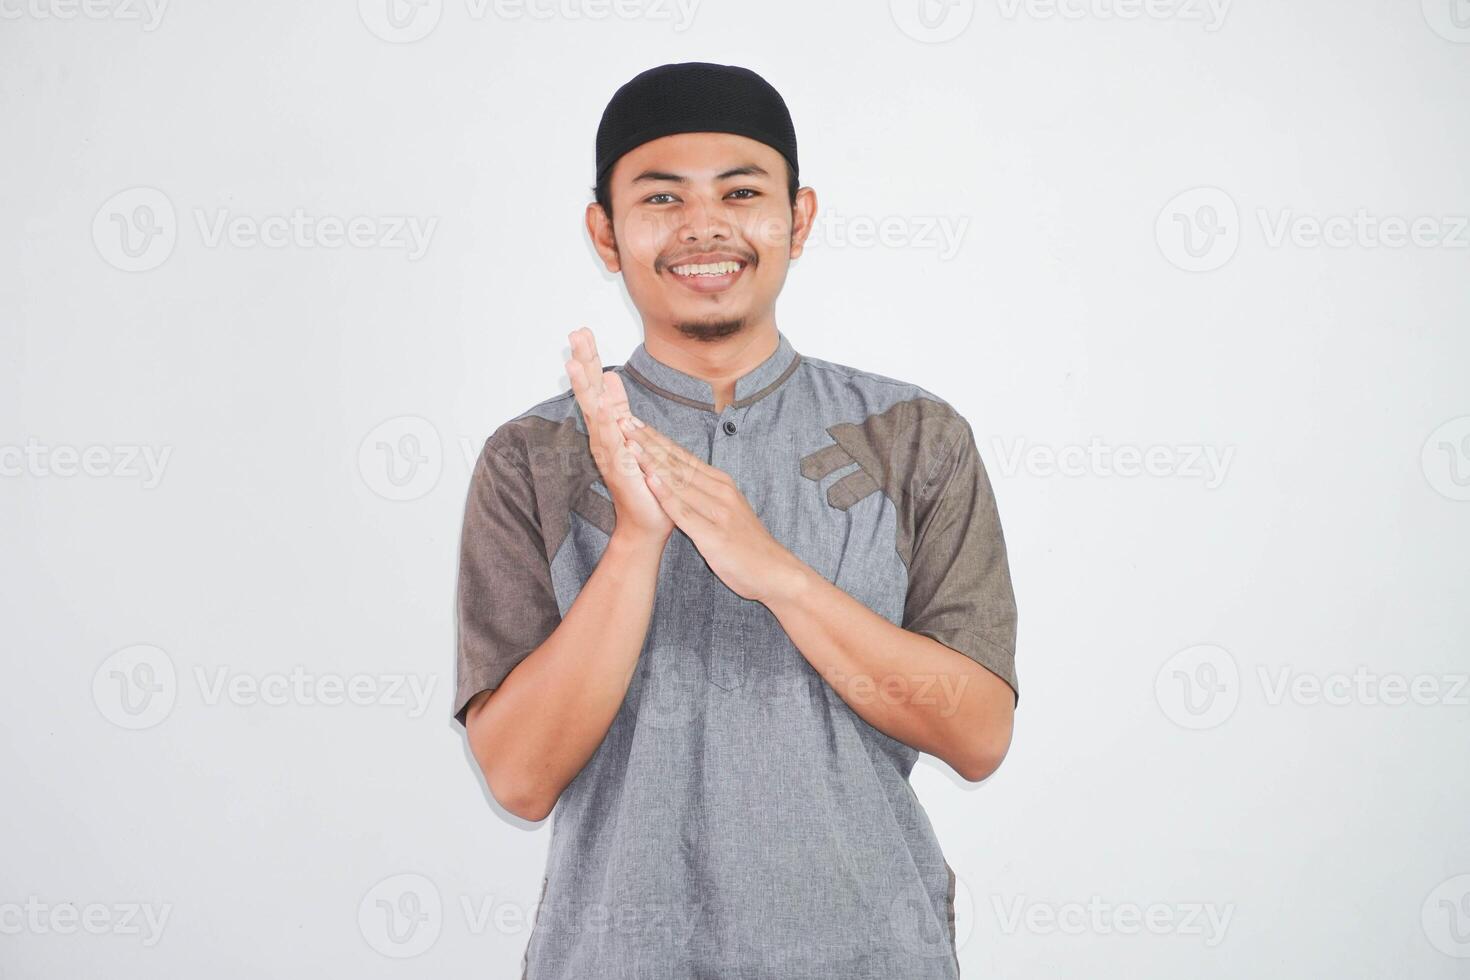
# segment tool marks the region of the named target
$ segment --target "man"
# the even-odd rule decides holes
[[[782,97],[753,71],[694,62],[642,72],[613,95],[597,132],[597,201],[587,207],[586,226],[607,269],[620,273],[644,323],[644,340],[623,365],[604,371],[590,330],[571,333],[570,389],[505,422],[488,438],[473,475],[462,539],[456,713],[496,800],[530,821],[556,813],[541,901],[522,964],[530,980],[609,978],[818,978],[923,980],[958,977],[953,918],[954,876],[907,778],[921,750],[941,758],[969,781],[985,779],[1007,754],[1018,696],[1014,669],[1015,605],[996,504],[969,425],[946,401],[918,386],[798,353],[775,322],[774,301],[814,222],[816,194],[798,183],[795,133]]]

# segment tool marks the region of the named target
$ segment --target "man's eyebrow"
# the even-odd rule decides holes
[[[665,172],[649,170],[642,173],[632,179],[631,183],[664,181],[680,184],[687,184],[690,180],[684,176]],[[728,170],[716,175],[716,180],[722,180],[734,177],[747,176],[770,177],[769,172],[756,164],[748,164]]]

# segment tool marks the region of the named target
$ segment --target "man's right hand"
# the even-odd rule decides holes
[[[675,526],[647,485],[645,477],[618,424],[620,419],[632,414],[621,378],[614,370],[603,371],[592,332],[583,326],[568,335],[572,356],[564,365],[588,429],[589,449],[613,500],[616,516],[616,533],[633,535],[660,543],[666,540]]]

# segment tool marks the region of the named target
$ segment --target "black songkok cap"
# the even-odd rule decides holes
[[[774,147],[788,160],[793,176],[798,173],[796,136],[787,106],[775,88],[754,72],[743,67],[695,62],[662,65],[642,72],[619,88],[605,108],[596,136],[596,179],[600,182],[622,155],[642,144],[667,135],[691,132],[724,132],[745,136]]]

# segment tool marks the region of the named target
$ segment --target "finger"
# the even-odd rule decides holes
[[[641,443],[630,439],[630,447],[636,445],[635,455],[676,492],[680,493],[701,491],[700,482],[704,478],[686,462],[653,442]]]
[[[713,467],[672,439],[646,423],[639,425],[642,420],[634,417],[634,435],[639,437],[644,446],[655,446],[671,456],[681,464],[699,473],[712,477],[716,474],[723,475],[723,471]]]
[[[603,387],[602,378],[603,371],[595,340],[589,328],[581,327],[569,334],[569,341],[572,347],[573,357],[581,363],[594,391],[600,393]]]
[[[584,418],[590,420],[593,414],[595,397],[602,391],[601,368],[596,359],[595,344],[589,343],[590,331],[585,328],[578,328],[567,335],[572,357],[564,363],[569,379],[573,379],[573,388]]]
[[[619,374],[615,370],[609,369],[601,373],[603,395],[612,409],[613,417],[616,420],[632,416],[626,389]]]
[[[649,452],[650,459],[669,466],[672,472],[667,478],[693,484],[710,493],[715,492],[717,485],[731,486],[732,482],[725,472],[706,463],[677,443],[646,423],[639,425],[640,420],[634,417],[623,427],[630,444],[636,443]]]
[[[697,544],[713,527],[713,523],[683,496],[655,473],[645,471],[645,482],[666,513],[676,526],[692,539]]]
[[[593,431],[595,413],[596,395],[581,363],[574,358],[564,362],[564,366],[571,384],[583,417],[588,427],[589,434]]]
[[[610,411],[605,394],[596,398],[594,404],[594,422],[600,435],[600,450],[609,454],[609,463],[614,472],[621,474],[637,471],[637,462],[627,447],[625,438],[619,429],[616,416]]]
[[[669,491],[711,524],[719,524],[718,516],[727,503],[719,497],[720,485],[694,471],[686,465],[655,447],[646,447],[630,437],[627,442],[630,452],[644,472],[658,477],[661,483],[669,488]]]

